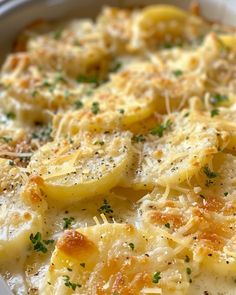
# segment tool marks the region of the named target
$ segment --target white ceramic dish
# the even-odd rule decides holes
[[[4,57],[11,49],[12,43],[19,32],[28,24],[38,19],[57,20],[76,17],[93,17],[98,13],[102,6],[107,5],[123,7],[145,5],[157,3],[173,4],[183,8],[187,8],[191,1],[187,0],[163,0],[161,1],[149,0],[80,0],[13,0],[1,0],[0,5],[0,63]],[[203,16],[210,20],[218,21],[231,26],[236,26],[236,0],[199,0],[201,11]],[[0,295],[10,295],[12,294],[0,276]]]

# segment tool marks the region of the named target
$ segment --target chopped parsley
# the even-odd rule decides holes
[[[161,124],[152,129],[151,129],[150,133],[153,135],[159,135],[157,136],[162,137],[165,130],[171,129],[170,128],[172,124],[173,123],[169,120],[167,120],[167,122],[163,124]]]
[[[140,142],[144,142],[145,140],[144,136],[141,134],[139,135],[135,135],[132,137],[132,141],[137,142],[135,143]]]
[[[99,103],[97,102],[93,102],[91,108],[92,113],[96,115],[97,113],[98,115],[99,110],[100,112]]]
[[[10,166],[14,166],[14,161],[10,160],[8,161],[10,162],[8,162]]]
[[[85,91],[85,95],[90,96],[93,94],[93,90],[91,89],[89,89]]]
[[[8,143],[12,141],[12,138],[3,136],[0,136],[0,140],[5,141],[3,142]]]
[[[110,70],[112,72],[116,72],[122,67],[122,63],[120,61],[116,61],[112,66]]]
[[[176,77],[178,77],[182,75],[183,73],[184,72],[178,69],[176,70],[174,70],[173,73]]]
[[[95,140],[94,145],[101,145],[101,146],[105,144],[105,142],[103,141],[96,141]]]
[[[57,74],[55,78],[55,82],[54,80],[55,83],[62,82],[66,82],[65,78],[62,73],[57,73]]]
[[[220,175],[216,172],[211,171],[208,166],[205,166],[203,169],[204,172],[206,176],[210,179],[216,178],[216,177]]]
[[[92,77],[82,76],[78,76],[76,80],[78,83],[89,83],[98,85],[99,83],[98,84],[98,79],[96,77],[90,76]]]
[[[120,109],[118,110],[120,114],[124,114],[125,112],[125,110],[124,109]]]
[[[47,245],[54,243],[54,240],[42,240],[42,236],[40,232],[37,232],[35,235],[31,234],[30,237],[30,239],[32,243],[34,245],[34,249],[37,253],[38,252],[46,253],[48,250],[46,246]]]
[[[152,282],[156,284],[159,283],[160,278],[161,280],[160,272],[155,272],[152,279]]]
[[[16,118],[16,114],[13,112],[8,112],[5,114],[8,119],[14,120]]]
[[[61,39],[63,31],[62,30],[58,30],[54,32],[53,33],[53,37],[56,41],[57,40]]]
[[[31,93],[32,97],[34,97],[39,93],[37,92],[39,91],[35,90]]]
[[[85,263],[80,263],[80,266],[84,268],[85,268]]]
[[[75,107],[76,109],[80,109],[83,108],[83,102],[79,100],[75,101]]]
[[[217,93],[213,95],[210,97],[210,103],[213,105],[217,105],[221,103],[229,100],[228,96]]]
[[[192,272],[191,270],[188,266],[188,268],[186,268],[186,272],[189,276]]]
[[[48,87],[52,86],[51,83],[48,82],[48,80],[44,80],[42,83],[42,86]]]
[[[224,192],[224,196],[227,196],[228,194],[228,192]]]
[[[75,219],[74,217],[68,217],[70,218],[65,217],[64,219],[63,217],[64,224],[63,225],[63,229],[67,229],[71,227],[72,223],[76,220]]]
[[[219,115],[219,110],[217,109],[212,109],[211,112],[211,117],[213,117]]]
[[[133,251],[135,247],[133,243],[129,243],[128,245],[132,251]]]
[[[78,286],[78,288],[82,287],[80,284],[74,283],[70,281],[70,277],[67,275],[63,275],[63,278],[65,279],[63,279],[65,283],[65,287],[66,286],[70,288],[74,291],[75,291]]]
[[[113,211],[110,205],[106,199],[104,199],[103,204],[98,210],[98,212],[106,214],[113,213]]]

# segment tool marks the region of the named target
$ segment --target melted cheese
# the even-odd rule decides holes
[[[131,294],[194,295],[222,292],[228,295],[235,294],[236,243],[235,228],[235,169],[236,119],[235,115],[236,67],[235,35],[232,30],[221,25],[211,24],[192,14],[168,5],[155,5],[140,9],[129,10],[105,7],[95,21],[87,20],[74,20],[58,24],[37,23],[27,28],[16,41],[16,52],[8,56],[0,72],[0,155],[1,159],[0,190],[0,272],[14,292],[20,295],[89,294]]]

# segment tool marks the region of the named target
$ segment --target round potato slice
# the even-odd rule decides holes
[[[68,140],[62,139],[46,144],[34,154],[29,165],[29,173],[38,175],[42,178],[41,187],[44,192],[52,199],[67,203],[80,200],[80,199],[90,197],[104,193],[117,184],[129,162],[130,156],[131,137],[129,133],[116,132],[112,133],[93,134],[88,132],[82,132]]]
[[[49,113],[70,109],[74,110],[80,105],[83,98],[90,89],[93,84],[85,83],[79,83],[75,80],[70,78],[61,70],[56,72],[48,71],[33,64],[32,55],[28,53],[17,53],[9,56],[4,65],[0,77],[0,81],[4,88],[1,94],[1,105],[4,111],[10,111],[15,113],[16,117],[25,123],[25,121],[48,121],[51,117]]]
[[[42,230],[42,213],[46,209],[39,191],[35,188],[33,184],[26,184],[27,178],[18,168],[14,166],[13,162],[6,159],[0,159],[1,168],[0,187],[0,201],[1,205],[0,210],[0,263],[4,263],[12,259],[25,255],[31,242],[30,241],[30,235]]]
[[[51,263],[47,274],[45,283],[42,287],[40,291],[44,293],[56,294],[71,294],[74,292],[81,294],[125,294],[131,293],[135,295],[142,294],[153,293],[158,290],[163,294],[170,294],[177,290],[179,294],[183,294],[188,290],[189,284],[183,260],[177,258],[173,259],[173,250],[167,243],[164,247],[164,238],[155,233],[155,229],[151,231],[147,229],[137,229],[133,226],[128,224],[113,224],[105,223],[105,224],[88,227],[75,230],[66,231],[59,240],[51,259]],[[68,288],[68,285],[73,287]]]
[[[136,189],[148,189],[152,188],[156,185],[167,186],[173,186],[191,178],[191,177],[199,172],[201,168],[209,162],[213,154],[217,152],[218,144],[217,133],[214,128],[210,128],[206,125],[201,123],[192,123],[188,116],[186,118],[186,111],[179,114],[167,117],[162,124],[159,124],[146,135],[141,135],[133,137],[134,145],[134,152],[132,164],[125,175],[120,184],[124,186],[132,187]]]
[[[228,133],[230,135],[227,137],[226,144],[226,148],[230,150],[235,151],[236,149],[236,104],[234,104],[229,107],[224,107],[219,104],[220,105],[213,106],[215,105],[210,105],[210,107],[209,111],[197,110],[193,111],[191,116],[194,121],[199,121],[204,122],[220,131],[224,131]],[[214,99],[214,95],[210,99]]]
[[[182,194],[171,191],[167,198],[157,191],[153,191],[149,196],[146,196],[140,208],[142,219],[145,224],[157,226],[162,233],[167,232],[169,238],[176,242],[181,242],[185,247],[187,252],[190,250],[194,261],[198,261],[204,269],[223,275],[233,275],[236,269],[235,240],[236,217],[235,212],[236,205],[235,198],[235,169],[236,157],[228,154],[220,153],[213,157],[212,167],[205,166],[197,179],[193,180],[191,188],[185,187],[183,190],[187,192]]]
[[[206,24],[200,19],[195,16],[190,14],[185,11],[170,5],[151,5],[144,8],[141,12],[137,22],[139,31],[139,38],[145,43],[149,45],[154,45],[158,42],[161,43],[165,42],[169,43],[174,42],[178,43],[181,39],[185,39],[190,40],[195,38],[202,33],[203,35],[207,28]]]
[[[83,107],[77,111],[67,112],[65,115],[61,114],[54,116],[54,133],[57,138],[61,133],[74,135],[80,130],[100,131],[103,130],[112,130],[117,127],[125,127],[149,117],[155,111],[157,107],[163,103],[159,103],[158,98],[159,91],[154,84],[156,76],[160,79],[155,67],[149,63],[136,63],[130,68],[112,76],[110,81],[99,88],[91,98],[84,101]],[[154,78],[150,83],[142,84],[142,83],[145,78]]]
[[[48,69],[57,71],[63,69],[68,76],[76,78],[81,76],[90,77],[104,78],[108,72],[111,58],[110,54],[105,45],[103,40],[103,36],[102,32],[98,30],[96,26],[92,21],[87,20],[81,21],[73,21],[64,23],[63,27],[55,28],[55,31],[44,34],[36,34],[33,32],[27,43],[27,49],[32,55],[34,63],[40,66],[45,67]]]

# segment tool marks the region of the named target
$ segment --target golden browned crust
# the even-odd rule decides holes
[[[57,248],[65,254],[72,257],[76,258],[79,256],[83,255],[83,257],[88,255],[88,256],[92,254],[92,252],[96,251],[97,248],[95,244],[86,237],[86,236],[75,230],[66,230],[64,234],[59,240],[57,244]]]

